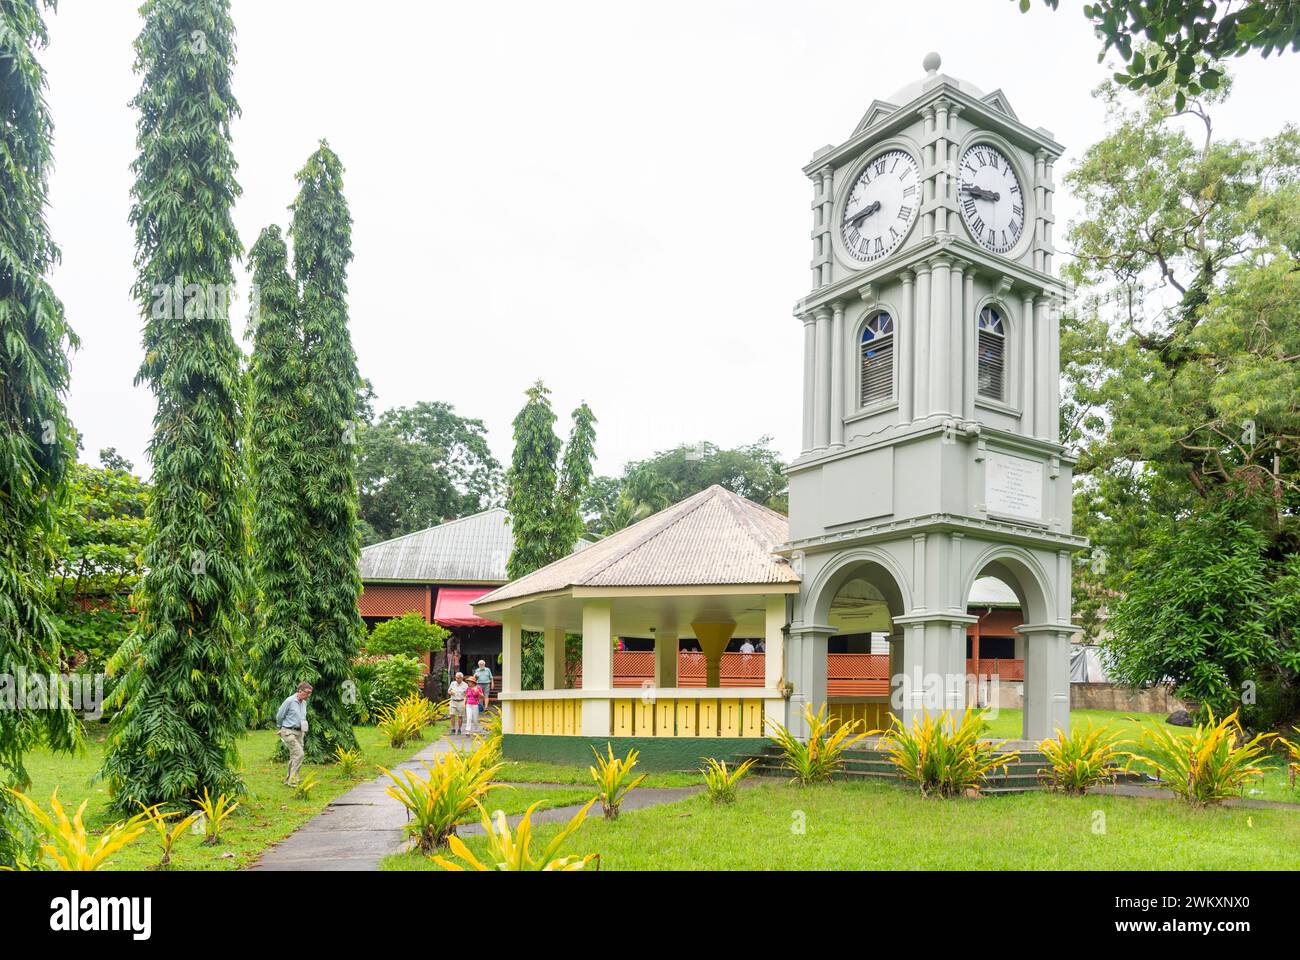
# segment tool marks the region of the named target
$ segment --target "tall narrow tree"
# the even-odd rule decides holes
[[[112,697],[119,706],[102,771],[119,809],[138,812],[140,804],[184,800],[208,788],[215,793],[240,788],[236,747],[247,702],[242,673],[243,614],[239,604],[247,585],[244,527],[240,494],[240,352],[231,334],[229,311],[234,262],[243,251],[230,213],[239,190],[229,128],[238,110],[230,85],[234,53],[234,31],[227,0],[146,0],[140,9],[145,23],[135,43],[136,70],[144,79],[133,104],[139,113],[131,220],[136,229],[137,297],[145,314],[145,358],[137,378],[148,383],[158,400],[150,449],[155,487],[149,510],[152,538],[146,546],[137,631],[115,655],[109,669],[122,677]]]
[[[561,451],[561,442],[554,429],[556,417],[549,399],[550,392],[540,380],[526,391],[526,403],[513,421],[514,450],[507,478],[507,507],[512,523],[513,548],[507,563],[507,576],[512,579],[523,576],[553,561],[554,505],[557,481],[557,460]]]
[[[51,533],[54,507],[62,493],[76,449],[62,399],[68,380],[67,349],[73,338],[46,275],[59,256],[44,219],[52,124],[44,99],[45,75],[34,52],[48,41],[41,10],[36,0],[0,3],[0,214],[0,672],[15,676],[21,670],[42,674],[57,669],[58,645],[50,614],[45,539]],[[27,784],[22,755],[41,738],[61,749],[72,748],[80,730],[73,715],[60,704],[57,710],[0,710],[0,783]],[[0,863],[12,862],[12,832],[0,825]],[[9,803],[0,799],[0,819]]]
[[[300,419],[302,357],[297,286],[287,270],[287,248],[278,226],[266,228],[250,251],[256,294],[251,322],[254,346],[251,364],[250,411],[248,431],[251,527],[257,629],[250,648],[257,717],[265,720],[302,680],[315,677],[307,605],[311,587],[303,552],[305,526],[301,494],[304,471]]]
[[[587,497],[592,483],[596,417],[585,402],[572,412],[572,425],[569,438],[564,450],[555,505],[553,524],[555,531],[554,541],[560,557],[568,554],[585,531],[586,525],[583,513],[583,504]]]
[[[350,213],[343,192],[343,166],[324,140],[297,177],[301,188],[292,208],[295,275],[300,287],[304,358],[302,412],[304,452],[302,482],[306,515],[305,560],[312,580],[308,618],[314,661],[312,716],[305,748],[310,762],[328,761],[336,746],[354,747],[355,739],[344,699],[352,661],[359,651],[363,630],[358,607],[360,589],[356,470],[356,432],[361,413],[361,382],[348,328],[347,269],[352,258]]]

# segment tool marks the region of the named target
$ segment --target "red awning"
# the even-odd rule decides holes
[[[433,621],[445,627],[497,626],[498,622],[482,618],[476,615],[469,604],[491,592],[494,588],[452,588],[442,587],[438,589]]]

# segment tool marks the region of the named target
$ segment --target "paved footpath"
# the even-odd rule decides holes
[[[258,862],[248,868],[255,870],[328,871],[333,870],[377,870],[383,857],[406,850],[409,844],[402,830],[407,818],[405,808],[385,792],[391,781],[382,775],[374,780],[357,786],[336,798],[318,815],[282,841],[266,850]],[[633,810],[681,799],[698,791],[697,787],[675,788],[651,788],[639,787],[628,796],[620,809]],[[468,738],[458,736],[453,739],[443,738],[427,746],[412,758],[398,765],[398,769],[422,770],[422,761],[432,762],[437,755],[468,743]],[[582,808],[579,804],[537,811],[532,820],[537,824],[568,820]],[[468,836],[483,833],[481,823],[458,826],[458,836]],[[521,818],[521,814],[507,818],[513,827]],[[594,816],[600,816],[599,806],[593,808]],[[570,788],[574,785],[555,785]]]

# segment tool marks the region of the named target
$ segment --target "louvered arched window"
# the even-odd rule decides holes
[[[999,310],[991,305],[981,309],[978,320],[978,362],[977,379],[979,396],[1002,401],[1005,397],[1006,330],[1003,317]]]
[[[860,371],[860,405],[864,407],[893,397],[894,324],[890,313],[879,311],[869,318],[864,326],[861,340]]]

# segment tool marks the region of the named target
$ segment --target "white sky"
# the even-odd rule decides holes
[[[1007,94],[1023,123],[1050,129],[1071,158],[1103,134],[1102,111],[1089,92],[1107,74],[1077,2],[1021,15],[1012,0],[710,0],[357,3],[353,0],[233,0],[238,49],[234,89],[244,114],[233,130],[243,195],[235,216],[246,249],[268,222],[287,223],[295,173],[323,135],[347,165],[346,190],[355,222],[350,317],[361,372],[374,382],[379,409],[438,399],[487,422],[493,449],[504,465],[511,455],[510,423],[528,385],[540,375],[553,391],[563,436],[571,409],[585,399],[599,417],[598,470],[605,473],[677,443],[706,439],[730,446],[770,434],[787,460],[798,454],[802,333],[790,310],[809,285],[811,187],[799,170],[819,145],[845,140],[870,102],[923,75],[920,60],[932,48],[943,56],[943,72]],[[52,279],[83,346],[73,359],[69,406],[91,463],[101,447],[115,446],[144,473],[154,405],[148,389],[132,385],[140,359],[140,318],[131,298],[133,235],[127,220],[134,140],[132,41],[139,28],[136,0],[61,0],[44,55],[56,136],[50,219],[64,261]],[[1259,138],[1300,117],[1300,107],[1279,92],[1300,88],[1300,57],[1236,61],[1237,93],[1216,121],[1220,136]],[[1077,207],[1062,189],[1057,202],[1059,234]]]

